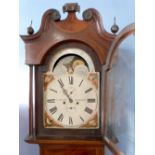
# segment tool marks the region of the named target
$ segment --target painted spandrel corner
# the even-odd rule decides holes
[[[23,99],[20,104],[20,155],[111,155],[135,155],[135,44],[134,1],[128,0],[124,2],[119,0],[115,2],[111,1],[103,2],[101,0],[93,1],[90,0],[86,1],[79,0],[73,3],[71,0],[65,0],[45,2],[37,2],[33,0],[20,0],[20,66],[23,83],[21,90],[28,89],[22,93]]]

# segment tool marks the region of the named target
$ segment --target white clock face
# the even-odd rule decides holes
[[[46,91],[44,91],[44,100],[45,110],[48,116],[48,118],[54,122],[58,125],[62,127],[71,128],[76,128],[84,126],[86,124],[93,119],[98,116],[99,108],[99,100],[98,91],[99,91],[95,84],[90,80],[88,76],[80,76],[77,74],[65,74],[62,76],[53,76],[53,80],[49,82],[47,86]],[[98,127],[98,123],[97,122],[96,127]]]

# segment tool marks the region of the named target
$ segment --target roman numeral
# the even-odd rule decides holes
[[[61,123],[64,117],[63,114],[60,114],[59,118],[58,116],[58,121],[61,121]]]
[[[87,99],[87,102],[89,103],[93,103],[97,100],[93,99]]]
[[[86,107],[84,111],[88,113],[89,114],[90,114],[94,111],[88,107]]]
[[[54,107],[49,110],[53,115],[57,110],[57,107],[56,106]]]
[[[61,87],[64,87],[64,84],[60,78],[58,81]]]
[[[87,93],[93,90],[94,89],[90,88],[86,90],[85,93]]]
[[[80,115],[80,119],[84,122],[84,120]]]
[[[55,103],[55,99],[48,99],[47,102],[50,103]]]
[[[82,80],[79,85],[79,88],[83,82],[83,80]]]
[[[73,85],[73,77],[71,76],[67,77],[69,78],[69,84],[72,85]]]
[[[50,89],[50,90],[56,93],[57,93],[57,91],[51,88]]]
[[[72,125],[73,125],[73,122],[72,117],[69,117],[69,124]]]

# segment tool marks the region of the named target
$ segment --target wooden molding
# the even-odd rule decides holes
[[[78,7],[75,4],[70,6],[66,6],[65,10],[68,14],[67,18],[63,20],[59,20],[59,14],[57,10],[53,9],[48,10],[44,13],[39,31],[37,33],[30,35],[21,35],[22,40],[25,42],[26,56],[26,61],[25,59],[26,64],[32,65],[37,65],[42,63],[43,58],[49,51],[51,49],[57,45],[62,44],[69,41],[75,41],[80,42],[92,48],[99,58],[101,64],[105,64],[106,58],[107,55],[113,41],[116,36],[107,32],[104,28],[102,24],[102,21],[100,15],[97,10],[93,9],[89,9],[83,12],[91,12],[92,16],[91,20],[86,21],[85,19],[83,20],[79,20],[76,15],[76,11],[79,11]]]
[[[90,140],[92,141],[88,140],[58,140],[44,139],[40,139],[33,136],[29,137],[28,137],[24,140],[27,142],[31,144],[58,144],[73,145],[95,145],[93,144],[98,145],[103,145],[104,143],[104,141],[100,140],[101,141],[97,140]]]

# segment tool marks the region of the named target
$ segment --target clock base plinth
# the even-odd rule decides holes
[[[84,140],[56,140],[34,139],[28,138],[30,139],[26,139],[26,142],[33,144],[39,144],[40,148],[40,155],[104,155],[104,143],[103,141],[91,140],[92,141]]]

